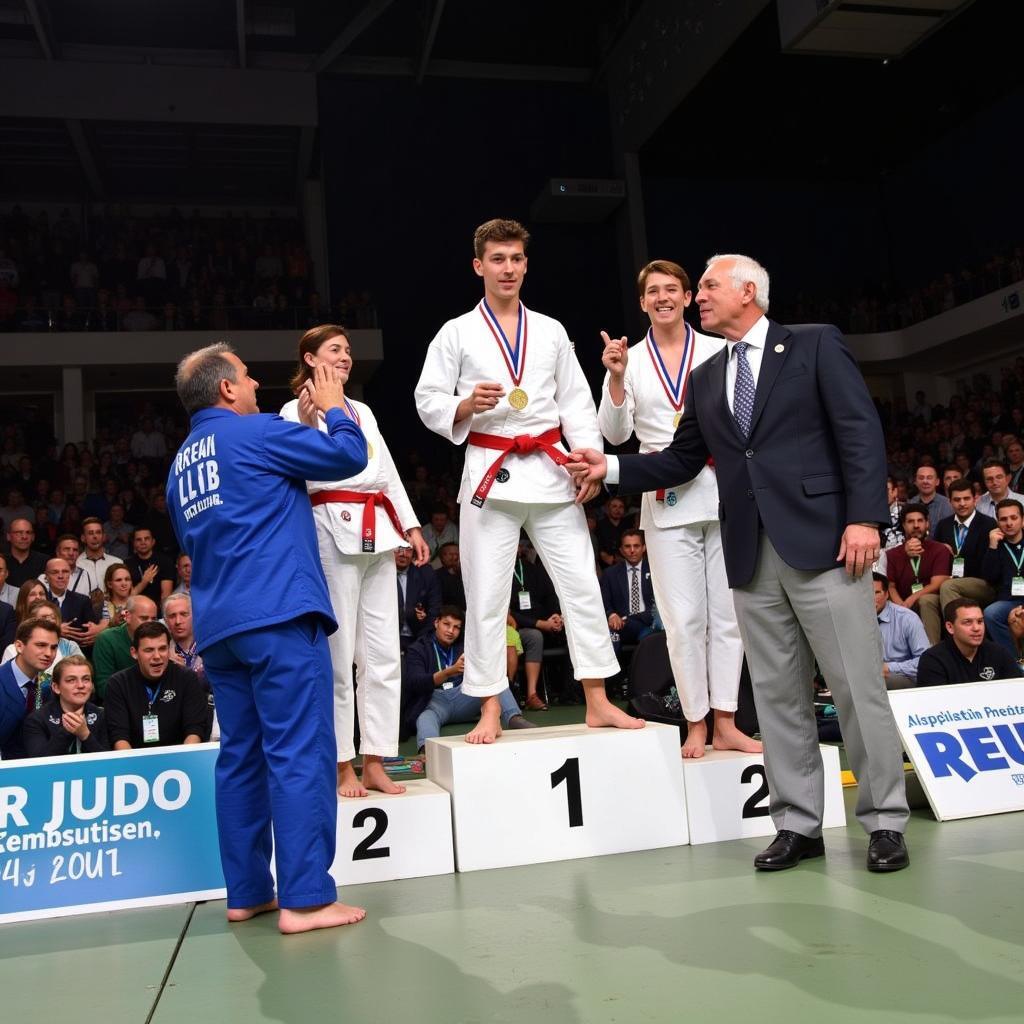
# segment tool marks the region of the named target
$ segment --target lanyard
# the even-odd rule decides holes
[[[919,573],[921,560],[921,556],[911,557],[909,559],[913,572],[915,581],[920,581]]]
[[[1018,576],[1022,575],[1022,567],[1024,567],[1024,543],[1019,544],[1020,549],[1018,554],[1014,554],[1009,542],[1004,540],[1003,543],[1014,565]]]
[[[967,525],[958,522],[954,522],[955,544],[955,555],[959,556],[964,542],[969,529]]]
[[[162,681],[157,685],[155,690],[151,689],[148,684],[144,684],[146,689],[149,700],[149,709],[148,713],[152,714],[153,706],[161,693],[162,685]]]
[[[524,578],[525,580],[525,573],[522,561],[522,559],[517,559],[516,566],[514,569],[514,575],[519,585],[521,591],[525,589]]]
[[[437,669],[439,672],[451,667],[454,662],[454,646],[443,652],[444,660],[444,664],[442,664],[442,650],[435,640],[433,643],[437,665]]]

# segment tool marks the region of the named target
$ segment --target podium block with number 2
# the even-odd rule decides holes
[[[562,860],[687,844],[688,836],[683,780],[679,767],[679,734],[677,728],[651,723],[643,730],[590,729],[582,725],[507,732],[493,745],[469,745],[462,736],[432,739],[427,742],[428,778],[451,793],[457,866],[462,871]]]
[[[690,842],[694,845],[775,834],[776,829],[769,812],[769,790],[763,755],[724,751],[714,751],[709,748],[703,758],[683,761],[683,766],[689,822]],[[837,748],[822,744],[820,748],[824,766],[825,786],[824,827],[845,826],[845,809],[842,792],[839,755]]]

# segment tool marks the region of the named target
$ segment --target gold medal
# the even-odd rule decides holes
[[[681,421],[682,415],[681,411],[675,414],[673,418],[673,427],[677,429]]]
[[[527,393],[523,389],[516,387],[509,393],[508,398],[509,403],[515,410],[521,410],[525,408],[529,401]]]
[[[374,449],[372,444],[367,440],[367,451],[368,459],[372,459],[374,456]]]

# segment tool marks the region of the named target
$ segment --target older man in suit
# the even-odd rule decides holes
[[[692,480],[712,455],[718,476],[724,550],[758,709],[777,837],[754,861],[759,870],[780,870],[825,853],[821,833],[824,787],[810,683],[816,658],[832,690],[851,764],[859,783],[856,816],[870,836],[867,864],[871,871],[895,871],[910,863],[902,833],[908,816],[899,741],[885,693],[880,637],[873,609],[870,568],[879,551],[878,524],[887,523],[885,448],[880,423],[860,373],[836,328],[826,325],[783,326],[767,319],[769,278],[765,269],[747,256],[729,255],[710,259],[696,294],[703,329],[726,336],[728,347],[693,371],[685,413],[669,447],[658,453],[607,459],[593,449],[574,452],[576,475],[589,481],[605,478],[633,494]]]

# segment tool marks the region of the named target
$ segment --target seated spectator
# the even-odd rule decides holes
[[[17,621],[14,606],[4,601],[0,601],[0,644],[5,648],[14,642],[17,626]]]
[[[997,526],[990,532],[988,548],[985,554],[982,571],[985,578],[995,590],[995,600],[984,609],[984,618],[990,640],[1001,645],[1016,658],[1017,648],[1009,630],[1008,620],[1010,611],[1024,603],[1024,506],[1018,499],[1006,498],[996,504]]]
[[[408,547],[395,548],[394,558],[396,563],[400,630],[400,645],[403,653],[412,641],[423,634],[432,632],[432,623],[438,616],[441,606],[440,588],[435,571],[429,565],[417,566],[412,564],[412,549]]]
[[[17,601],[18,593],[18,588],[12,585],[8,581],[8,576],[7,557],[0,553],[0,601],[1,601],[13,607]]]
[[[12,520],[7,530],[9,553],[7,557],[8,581],[12,586],[19,587],[28,580],[34,580],[45,571],[46,556],[33,549],[35,534],[32,522],[24,517]]]
[[[1014,438],[1005,445],[1005,453],[1009,475],[1009,488],[1014,491],[1024,493],[1024,444],[1018,438]]]
[[[5,761],[24,757],[23,724],[26,717],[44,705],[50,698],[49,672],[56,656],[60,630],[52,623],[41,619],[27,618],[18,627],[15,643],[15,656],[0,667],[0,758]]]
[[[951,482],[948,487],[948,494],[955,513],[938,524],[934,533],[935,540],[946,545],[952,551],[951,578],[940,586],[939,596],[942,607],[958,597],[971,597],[984,607],[995,599],[995,593],[990,584],[983,578],[982,565],[985,553],[988,549],[990,531],[996,527],[995,521],[977,510],[971,482],[961,478]]]
[[[192,562],[190,556],[183,552],[178,554],[176,561],[176,574],[177,578],[173,592],[191,593]]]
[[[130,547],[135,526],[125,520],[124,506],[116,501],[110,504],[109,513],[109,519],[103,524],[104,540],[104,547],[110,554],[123,560],[127,558],[131,553]]]
[[[50,701],[26,717],[23,727],[23,743],[26,757],[58,756],[105,751],[109,749],[104,711],[90,700],[94,692],[91,667],[84,656],[76,655],[62,660],[53,666]]]
[[[19,589],[15,604],[15,610],[16,620],[19,624],[29,617],[29,608],[38,602],[48,600],[45,583],[34,579],[25,582]]]
[[[440,545],[438,552],[440,567],[436,571],[441,593],[441,600],[444,605],[453,605],[465,610],[466,606],[466,600],[460,562],[460,552],[459,545],[454,542],[447,542]]]
[[[9,529],[16,519],[26,519],[32,522],[35,516],[33,508],[25,502],[23,492],[17,488],[11,488],[6,495],[6,502],[0,509],[0,518]]]
[[[48,599],[57,605],[62,619],[62,637],[73,640],[82,645],[91,647],[103,627],[90,599],[80,594],[71,592],[68,586],[72,570],[68,562],[61,558],[52,558],[46,564],[45,578]]]
[[[919,465],[915,472],[914,482],[917,492],[915,503],[924,506],[927,512],[928,526],[929,530],[928,537],[932,536],[932,531],[939,521],[953,514],[953,510],[947,498],[938,492],[939,476],[933,465]]]
[[[120,626],[125,620],[127,609],[127,604],[132,595],[132,589],[133,585],[130,573],[125,565],[113,565],[108,568],[104,580],[104,598],[101,616],[108,626]]]
[[[600,587],[614,647],[618,656],[623,643],[635,644],[654,630],[654,597],[650,571],[642,531],[627,528],[622,534],[619,552],[622,560],[606,569],[600,578]]]
[[[203,661],[198,652],[193,630],[193,621],[191,599],[187,593],[174,592],[165,599],[162,606],[163,620],[171,636],[170,658],[177,664],[194,672],[200,677],[204,677]]]
[[[887,478],[887,490],[890,518],[889,525],[882,530],[882,548],[886,549],[900,545],[905,539],[902,532],[901,519],[902,504],[898,496],[898,482],[894,476],[890,475]]]
[[[196,674],[172,662],[169,656],[170,636],[166,627],[160,622],[145,622],[136,629],[131,646],[132,667],[114,673],[107,682],[104,704],[112,749],[118,750],[200,743],[207,739],[209,728],[209,707],[205,688]]]
[[[422,529],[423,540],[428,544],[430,556],[430,562],[433,568],[438,569],[441,565],[439,550],[442,545],[450,543],[458,543],[459,537],[457,525],[450,521],[447,508],[441,505],[437,505],[431,511],[430,520]]]
[[[125,564],[131,574],[133,582],[133,593],[143,595],[159,605],[172,591],[174,582],[174,570],[166,557],[156,551],[156,543],[153,531],[148,527],[140,526],[133,532],[133,555],[126,559]]]
[[[60,630],[62,626],[62,621],[59,608],[55,603],[42,597],[29,600],[24,617],[19,622],[29,618],[35,618],[51,622]],[[56,655],[53,665],[57,664],[65,657],[83,654],[82,648],[76,641],[62,635],[59,641]],[[5,663],[16,656],[16,645],[12,642],[4,648],[3,652],[0,656],[0,664]]]
[[[987,681],[1020,677],[1022,671],[1015,658],[1000,644],[985,640],[985,621],[982,609],[976,602],[968,598],[959,598],[947,605],[944,611],[946,639],[922,653],[918,666],[918,685],[922,686]]]
[[[81,595],[92,600],[92,593],[88,576],[82,568],[77,565],[81,547],[78,538],[71,534],[60,534],[56,540],[55,553],[56,557],[64,559],[70,566],[71,572],[67,588],[70,592]],[[43,574],[39,577],[40,581],[46,583],[45,569]]]
[[[916,685],[917,669],[920,656],[930,646],[923,626],[918,616],[904,607],[891,603],[888,597],[889,581],[883,574],[872,572],[876,613],[882,640],[883,656],[883,673],[887,690],[908,688]]]
[[[121,315],[121,326],[124,331],[154,331],[157,327],[156,317],[147,309],[145,297],[138,295],[133,300],[130,309]]]
[[[962,475],[959,467],[953,464],[949,464],[944,467],[942,471],[942,492],[952,504],[952,497],[950,493],[950,489],[951,485],[961,479]]]
[[[524,672],[527,694],[524,706],[529,711],[547,711],[547,706],[537,692],[540,676],[546,635],[562,636],[564,627],[556,592],[542,564],[530,562],[526,555],[529,548],[529,539],[522,533],[514,569],[509,609],[523,647]]]
[[[106,552],[104,530],[101,520],[93,516],[84,520],[81,525],[81,536],[85,549],[79,557],[76,564],[87,575],[90,592],[104,591],[106,574],[110,566],[123,564],[122,559]]]
[[[53,553],[57,532],[57,527],[50,523],[45,507],[40,507],[35,509],[33,516],[33,526],[35,537],[33,544],[33,550],[37,551],[48,557]]]
[[[476,722],[480,715],[480,699],[463,694],[461,688],[464,666],[463,644],[460,638],[464,616],[462,610],[452,606],[443,606],[434,622],[432,631],[421,635],[407,649],[402,669],[403,739],[415,729],[418,750],[423,753],[426,739],[440,735],[441,727],[447,724]],[[510,690],[506,688],[499,695],[503,727],[515,729],[534,727],[523,716]]]
[[[149,509],[140,526],[149,529],[153,536],[154,540],[155,551],[170,564],[170,560],[178,553],[178,544],[167,509],[166,498],[162,487],[156,487],[153,491]],[[137,525],[136,533],[140,530]]]
[[[599,519],[597,525],[598,557],[602,567],[612,566],[618,559],[622,532],[627,528],[626,515],[626,504],[624,499],[619,497],[609,497],[605,507],[605,516]]]
[[[93,653],[94,679],[100,699],[104,701],[108,679],[114,674],[131,667],[134,662],[131,654],[132,640],[137,629],[142,625],[157,620],[158,610],[155,603],[142,595],[132,595],[127,602],[123,625],[106,627],[96,640]]]
[[[1024,503],[1024,494],[1019,494],[1010,490],[1008,466],[1001,460],[993,458],[982,462],[982,476],[986,492],[977,502],[977,509],[984,514],[996,520],[996,507],[999,501],[1009,498]]]
[[[902,509],[902,528],[906,538],[903,545],[886,551],[886,574],[889,580],[889,598],[895,604],[912,608],[920,615],[930,642],[937,643],[941,635],[941,621],[939,603],[939,592],[941,584],[951,577],[952,554],[946,546],[927,538],[928,526],[928,510],[924,505],[910,504]]]

